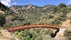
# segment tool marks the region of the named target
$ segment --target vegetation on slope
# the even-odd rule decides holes
[[[1,20],[1,22],[3,21],[6,21],[3,23],[3,27],[16,27],[16,26],[21,26],[21,25],[29,25],[29,24],[52,24],[52,25],[61,25],[63,21],[65,21],[66,19],[68,19],[67,15],[65,15],[71,11],[71,6],[68,6],[62,3],[57,6],[54,5],[47,5],[43,7],[34,6],[34,5],[17,6],[17,5],[14,5],[14,6],[10,7],[13,11],[9,11],[10,9],[9,10],[4,8],[3,9],[5,9],[4,12],[6,13],[2,15],[2,13],[0,13],[1,15],[0,15],[0,20]],[[30,29],[30,30],[23,30],[23,31],[18,31],[18,32],[15,32],[15,35],[20,38],[21,40],[44,40],[44,36],[48,35],[47,37],[48,37],[49,40],[54,40],[52,39],[51,38],[49,39],[49,36],[52,31],[52,29],[41,29],[41,28],[40,29]],[[1,7],[0,8],[3,11]],[[14,13],[14,12],[16,12]],[[5,15],[3,16],[3,15]],[[1,23],[0,24],[1,25]],[[6,8],[7,8],[7,7]],[[5,11],[6,10],[6,11]],[[47,40],[47,39],[46,40]]]

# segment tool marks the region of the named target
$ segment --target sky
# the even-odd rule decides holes
[[[61,3],[65,3],[66,5],[70,5],[71,4],[71,0],[0,0],[3,4],[10,7],[10,6],[17,5],[26,5],[30,4],[38,6],[44,6],[49,4],[56,5],[60,4]]]

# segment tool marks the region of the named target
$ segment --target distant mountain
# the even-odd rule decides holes
[[[53,11],[56,6],[54,5],[46,5],[42,7],[33,5],[31,4],[22,6],[16,5],[12,5],[14,6],[10,7],[14,12],[19,13],[27,12],[31,11],[33,12],[42,11],[40,12],[45,11],[49,11],[47,12]]]
[[[26,11],[33,11],[31,10],[35,11],[38,7],[39,6],[35,6],[31,4],[22,6],[15,5],[10,8],[15,11],[13,12],[21,11],[19,10]]]
[[[25,19],[23,21],[29,22],[33,24],[41,24],[39,23],[44,24],[58,24],[56,23],[60,24],[58,23],[62,21],[63,21],[63,18],[65,21],[66,17],[66,13],[70,12],[70,10],[69,12],[70,8],[68,8],[68,6],[62,3],[62,4],[57,5],[59,6],[53,5],[46,5],[42,7],[33,5],[31,4],[22,6],[16,5],[12,5],[14,6],[10,7],[13,11],[17,13],[17,17],[16,18],[20,19],[18,18]],[[58,22],[53,22],[56,21]],[[59,21],[59,20],[60,20],[61,21]]]
[[[20,25],[29,24],[57,24],[62,23],[60,22],[66,19],[66,13],[69,12],[71,11],[69,11],[70,7],[69,6],[69,10],[65,4],[61,4],[57,6],[53,5],[46,5],[42,7],[33,5],[31,4],[22,6],[16,5],[12,5],[14,6],[8,7],[6,6],[1,3],[0,2],[1,7],[0,5],[0,10],[4,11],[6,16],[5,18],[7,23],[8,23],[11,24],[8,22],[12,22],[12,23],[17,21],[22,24],[18,24]],[[9,24],[5,24],[7,25]],[[56,21],[58,22],[55,22]],[[23,22],[24,23],[22,23],[22,22]],[[17,24],[17,23],[16,22],[16,24]],[[14,24],[13,23],[13,25],[14,25]]]

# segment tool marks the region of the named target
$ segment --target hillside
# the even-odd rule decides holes
[[[47,5],[43,7],[40,7],[32,5],[19,6],[15,5],[10,8],[15,11],[17,14],[17,18],[16,19],[25,19],[20,21],[23,21],[21,22],[26,21],[28,23],[29,22],[31,24],[60,24],[61,22],[66,20],[66,15],[69,10],[66,5],[62,4],[60,4],[59,7],[54,5]],[[60,5],[64,5],[63,9],[61,6],[60,8]],[[20,20],[18,20],[18,21],[19,21]],[[56,21],[56,22],[55,23],[55,21]]]
[[[70,15],[71,17],[70,13],[71,15],[70,10],[71,12],[71,6],[68,6],[62,3],[57,6],[55,5],[46,5],[42,7],[36,6],[31,4],[22,6],[16,5],[9,7],[6,6],[1,3],[0,2],[1,7],[0,5],[0,26],[4,28],[11,27],[21,26],[25,25],[36,24],[45,24],[58,25],[66,25],[66,27],[71,28],[68,26],[70,26],[71,19]],[[53,29],[48,29],[44,28],[46,29],[39,28],[41,29],[36,28],[34,29],[28,29],[20,31],[14,32],[13,34],[17,37],[22,40],[45,40],[50,39],[48,40],[52,40],[54,39],[49,36],[53,31]],[[70,21],[68,21],[69,19]]]

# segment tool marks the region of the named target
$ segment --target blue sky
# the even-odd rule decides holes
[[[7,6],[18,5],[24,5],[31,4],[39,6],[49,5],[47,4],[57,5],[61,3],[65,3],[66,5],[70,5],[71,4],[71,0],[1,0],[1,2]]]

